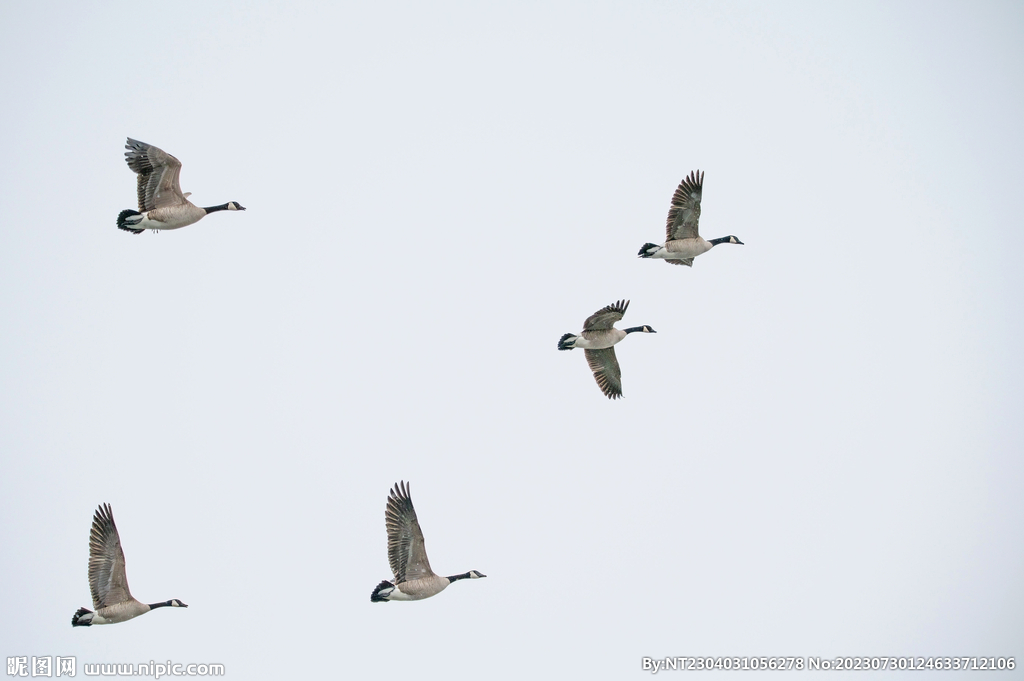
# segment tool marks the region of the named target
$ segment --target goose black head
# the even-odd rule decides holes
[[[246,209],[239,203],[232,201],[217,206],[205,207],[203,209],[207,214],[220,211],[245,211]]]
[[[169,606],[174,607],[183,607],[187,609],[188,605],[177,599],[172,599],[167,602]]]
[[[728,236],[714,239],[708,242],[712,244],[712,245],[716,245],[726,243],[741,245],[745,245],[738,238],[732,235]]]
[[[476,579],[485,577],[487,576],[475,570],[471,570],[467,572],[462,574],[447,577],[449,583],[464,579]]]

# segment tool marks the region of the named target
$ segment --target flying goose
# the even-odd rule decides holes
[[[92,525],[90,540],[89,582],[95,612],[82,607],[72,617],[72,626],[88,626],[123,622],[160,607],[189,607],[178,599],[151,604],[142,603],[131,596],[125,573],[125,560],[110,504],[103,504],[95,512]]]
[[[613,346],[632,332],[656,333],[654,329],[646,325],[621,330],[613,327],[625,314],[629,301],[621,300],[599,310],[585,320],[583,332],[579,335],[565,333],[558,342],[558,350],[585,349],[585,355],[597,383],[604,394],[610,399],[622,397],[620,368],[616,358]]]
[[[707,241],[698,234],[698,223],[701,211],[702,186],[704,174],[698,171],[692,173],[683,179],[673,195],[671,208],[667,216],[666,241],[662,247],[648,242],[641,248],[638,255],[642,258],[660,258],[671,264],[691,266],[695,257],[708,251],[720,243],[743,244],[738,238],[732,235]]]
[[[125,155],[127,164],[138,176],[137,188],[139,211],[128,209],[122,211],[117,218],[117,228],[136,234],[142,233],[145,229],[162,230],[176,229],[197,222],[209,213],[224,210],[247,210],[236,201],[205,208],[196,206],[186,199],[192,192],[182,193],[179,185],[180,161],[173,156],[152,145],[128,138]]]
[[[482,578],[486,576],[475,570],[449,577],[438,576],[431,570],[424,546],[424,540],[411,499],[408,485],[402,481],[390,491],[385,516],[388,539],[388,554],[390,566],[394,577],[394,583],[384,580],[372,591],[370,602],[421,600],[438,594],[456,580]]]

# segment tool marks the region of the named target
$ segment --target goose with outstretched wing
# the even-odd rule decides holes
[[[131,596],[126,577],[125,560],[110,504],[103,504],[95,511],[90,535],[89,584],[95,611],[82,607],[73,615],[72,626],[88,626],[123,622],[161,607],[189,607],[178,599],[150,604],[140,602]]]
[[[683,179],[674,193],[666,224],[666,242],[660,246],[647,242],[639,251],[639,257],[663,259],[670,264],[691,266],[695,257],[709,251],[715,246],[722,243],[743,244],[737,237],[731,235],[710,240],[706,240],[699,235],[698,226],[701,210],[702,189],[704,174],[698,170]]]
[[[463,579],[477,579],[487,576],[475,570],[445,578],[432,572],[425,550],[423,535],[410,497],[408,484],[401,480],[390,492],[387,503],[385,517],[388,542],[388,557],[394,581],[383,580],[372,592],[370,602],[422,600],[438,594],[453,582]]]
[[[237,202],[231,201],[217,206],[201,207],[192,204],[188,199],[192,192],[182,193],[179,183],[181,163],[177,158],[152,145],[128,137],[125,155],[129,168],[137,174],[137,189],[139,210],[128,209],[121,211],[117,219],[117,228],[136,234],[142,233],[145,229],[160,230],[173,230],[195,223],[210,213],[224,210],[241,211],[247,210]]]
[[[621,372],[613,346],[634,332],[649,333],[656,333],[652,327],[646,325],[622,329],[614,328],[614,324],[622,319],[629,304],[628,300],[621,300],[599,310],[585,320],[583,332],[578,335],[570,333],[563,334],[558,343],[558,350],[570,350],[583,347],[588,364],[601,391],[610,399],[622,398]]]

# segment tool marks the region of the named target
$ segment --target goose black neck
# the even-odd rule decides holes
[[[636,327],[632,327],[624,329],[625,333],[642,332],[644,331],[646,327],[644,326],[640,326]]]
[[[726,237],[717,238],[707,241],[713,246],[724,243],[729,243],[736,237],[730,236],[724,236]]]
[[[161,607],[168,607],[172,605],[172,601],[168,600],[169,601],[152,604],[149,604],[149,608],[152,610]]]
[[[447,577],[450,583],[459,580],[463,579],[467,579],[471,577],[470,572],[465,572],[467,573]]]
[[[229,210],[229,203],[219,205],[210,207],[204,207],[204,212],[209,213],[218,211]]]

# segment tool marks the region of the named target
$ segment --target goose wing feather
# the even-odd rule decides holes
[[[610,399],[615,399],[622,396],[621,383],[621,372],[613,346],[605,349],[585,349],[585,355],[597,383],[603,393]]]
[[[425,550],[424,539],[410,496],[408,484],[403,481],[393,487],[389,495],[386,510],[386,524],[388,539],[388,554],[390,566],[397,584],[433,575]]]
[[[584,324],[584,331],[591,331],[612,329],[614,323],[620,321],[623,317],[629,304],[628,300],[621,300],[616,303],[606,306],[587,318]]]
[[[95,512],[91,530],[90,541],[89,581],[94,608],[98,610],[104,607],[132,600],[126,577],[124,555],[122,550],[118,533],[109,504],[103,504]]]
[[[138,176],[138,194],[139,210],[143,212],[159,208],[184,204],[186,200],[179,186],[180,161],[173,156],[154,146],[129,138],[127,138],[125,157],[127,164]]]
[[[698,225],[701,210],[700,206],[702,194],[703,173],[699,171],[691,171],[690,175],[682,180],[674,193],[670,210],[667,217],[666,234],[666,239],[670,241],[676,239],[695,238],[699,236]]]

